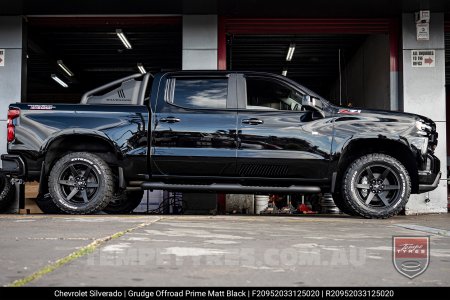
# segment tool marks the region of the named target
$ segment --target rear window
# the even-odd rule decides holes
[[[227,78],[190,79],[186,78],[176,78],[171,81],[172,96],[168,99],[170,103],[186,108],[201,109],[225,109],[226,105],[228,82]]]

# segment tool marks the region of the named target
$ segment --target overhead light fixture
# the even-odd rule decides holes
[[[137,66],[140,72],[143,74],[147,73],[147,72],[144,67],[142,63],[138,63]]]
[[[74,73],[64,64],[62,60],[57,60],[57,63],[60,68],[71,77],[74,76]]]
[[[121,29],[116,29],[116,33],[119,38],[127,49],[132,49],[132,47],[128,40],[124,34]]]
[[[288,50],[286,57],[286,61],[291,61],[295,50],[295,44],[293,43],[291,43]]]
[[[66,88],[69,86],[55,74],[51,74],[51,78],[54,80],[59,84],[65,88]]]
[[[287,76],[287,69],[284,69],[281,74],[283,75],[281,76]]]

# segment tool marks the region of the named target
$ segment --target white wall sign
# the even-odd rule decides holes
[[[412,67],[435,67],[435,50],[411,50],[411,59]]]
[[[0,66],[4,66],[5,62],[5,49],[0,49]]]
[[[429,23],[418,23],[416,24],[417,40],[420,41],[428,41],[429,39]]]

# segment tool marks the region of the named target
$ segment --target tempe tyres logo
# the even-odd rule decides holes
[[[393,263],[398,272],[411,279],[425,272],[429,264],[430,250],[429,236],[395,236],[393,239]]]

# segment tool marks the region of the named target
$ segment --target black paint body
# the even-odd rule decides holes
[[[131,185],[134,181],[151,180],[186,183],[229,182],[280,186],[293,184],[318,185],[325,191],[332,189],[333,182],[342,172],[346,157],[363,145],[385,146],[400,153],[414,163],[408,169],[413,180],[413,192],[419,192],[419,185],[431,184],[439,173],[440,163],[433,153],[437,138],[435,123],[422,116],[391,111],[348,110],[334,106],[297,83],[283,77],[271,74],[247,72],[192,72],[160,73],[154,78],[150,93],[150,101],[144,105],[128,105],[50,104],[51,109],[34,109],[28,104],[22,103],[12,104],[10,108],[20,108],[20,117],[14,120],[16,140],[8,144],[8,154],[19,154],[26,163],[26,180],[41,180],[47,176],[54,162],[67,151],[94,151],[104,156],[111,165],[123,168],[126,181]],[[319,117],[313,110],[294,111],[246,109],[245,80],[246,76],[257,76],[278,81],[301,93],[319,98],[322,104]],[[167,83],[169,79],[178,77],[201,78],[215,77],[228,79],[227,107],[219,109],[191,109],[167,103]],[[429,139],[428,148],[425,153],[412,144],[411,139],[425,137]],[[427,125],[429,129],[425,134],[417,128],[417,122]]]

